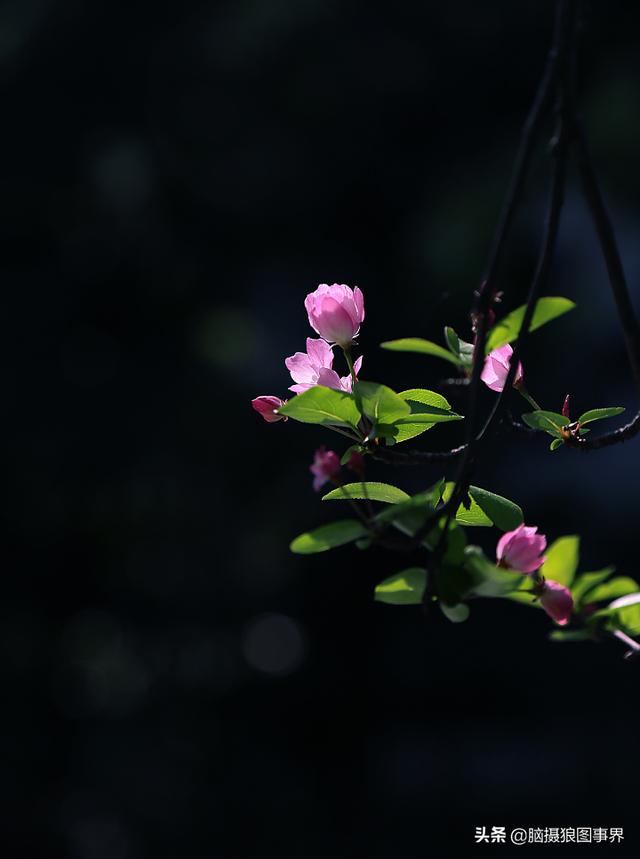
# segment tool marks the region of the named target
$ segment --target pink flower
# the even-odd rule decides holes
[[[321,446],[315,453],[313,462],[309,469],[314,476],[313,485],[314,491],[319,491],[326,482],[334,480],[339,475],[340,469],[340,461],[338,455],[333,451]]]
[[[572,596],[570,590],[565,586],[557,582],[550,580],[546,580],[540,597],[540,604],[547,614],[558,624],[562,626],[566,625],[570,619],[574,605]]]
[[[532,573],[544,564],[545,558],[541,555],[546,547],[546,537],[537,533],[537,527],[528,527],[523,524],[514,530],[506,533],[499,540],[496,549],[496,556],[499,566],[506,567],[524,573]]]
[[[349,393],[352,389],[352,379],[350,374],[342,378],[332,369],[333,357],[332,348],[322,339],[306,338],[307,353],[297,352],[292,356],[285,359],[285,365],[291,374],[293,381],[297,383],[288,389],[296,393],[300,393],[316,385],[320,385]],[[354,362],[354,369],[357,374],[362,366],[362,355]]]
[[[346,464],[349,469],[353,471],[360,476],[363,477],[365,469],[365,465],[364,458],[358,451],[353,451],[347,463]]]
[[[315,291],[306,296],[305,305],[311,327],[325,340],[332,343],[337,343],[343,347],[348,347],[359,332],[360,326],[365,316],[363,294],[357,286],[352,290],[349,286],[342,284],[320,284]]]
[[[495,349],[486,357],[481,375],[481,378],[490,389],[497,392],[502,392],[510,366],[510,360],[513,353],[512,347],[508,344],[496,349]],[[523,381],[523,370],[522,365],[519,361],[513,384],[515,388]]]
[[[287,402],[275,396],[259,396],[251,401],[252,406],[263,418],[267,422],[276,422],[280,420],[287,420],[287,417],[277,414],[277,410]]]

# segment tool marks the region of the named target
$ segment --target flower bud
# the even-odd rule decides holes
[[[513,353],[512,347],[508,344],[495,349],[486,356],[481,376],[481,378],[490,389],[497,392],[501,392],[504,387],[510,367],[510,360]],[[523,370],[522,365],[519,361],[518,365],[512,386],[517,387],[521,385],[523,381]]]
[[[352,290],[349,286],[342,284],[320,284],[315,291],[306,296],[305,305],[311,327],[326,341],[332,343],[337,343],[344,348],[348,348],[353,340],[357,335],[361,324],[365,316],[363,294],[357,286]]]
[[[267,422],[276,422],[280,420],[287,420],[286,416],[277,414],[277,410],[288,402],[275,396],[259,396],[251,401],[252,406],[263,418]]]
[[[567,394],[564,401],[561,414],[570,421],[570,394]]]
[[[540,597],[540,604],[547,614],[558,624],[562,626],[566,625],[569,621],[572,613],[574,603],[570,590],[565,586],[557,582],[550,580],[545,580]]]
[[[364,458],[358,451],[353,451],[347,463],[348,468],[353,471],[357,474],[362,477],[364,476],[365,467]]]
[[[315,453],[313,462],[309,469],[314,476],[313,487],[314,491],[319,491],[325,483],[335,480],[338,476],[340,472],[340,460],[336,452],[327,449],[322,445]]]
[[[514,530],[506,533],[499,540],[496,549],[496,556],[498,565],[527,574],[532,573],[541,567],[545,560],[542,553],[546,547],[546,537],[537,533],[537,527],[526,526],[523,524]]]

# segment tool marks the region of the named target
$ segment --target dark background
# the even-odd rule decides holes
[[[283,859],[344,859],[357,855],[410,859],[515,849],[473,847],[474,826],[625,826],[626,844],[584,846],[581,853],[638,856],[638,667],[623,661],[621,646],[551,645],[546,615],[518,606],[483,600],[464,626],[371,601],[372,585],[408,562],[390,552],[347,549],[308,558],[289,555],[288,543],[295,534],[335,516],[312,491],[308,463],[327,433],[292,423],[265,425],[248,404],[259,393],[284,395],[289,381],[282,359],[302,347],[308,330],[302,299],[322,281],[359,284],[366,294],[363,376],[401,388],[437,385],[446,369],[434,359],[383,353],[379,341],[409,335],[439,339],[445,322],[467,335],[469,298],[480,279],[522,124],[548,49],[551,2],[364,3],[279,0],[174,3],[17,0],[2,7],[2,264],[7,531],[0,630],[2,857],[96,859],[279,857]],[[583,535],[583,570],[612,564],[636,576],[639,441],[585,456],[502,433],[475,480],[514,499],[549,538],[576,531]],[[572,177],[550,293],[570,296],[580,307],[532,338],[524,359],[531,391],[556,411],[570,390],[578,411],[598,405],[635,405],[611,298],[588,218]],[[585,9],[581,101],[637,305],[640,270],[640,6],[624,2],[592,3]],[[507,311],[524,297],[540,239],[550,164],[542,145],[501,278]],[[377,465],[369,475],[417,491],[441,476],[433,467],[399,472]],[[449,446],[451,435],[440,426],[419,442],[434,449]],[[544,846],[545,857],[581,850]],[[489,550],[496,534],[480,535]]]

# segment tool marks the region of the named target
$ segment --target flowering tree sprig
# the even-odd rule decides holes
[[[625,409],[618,406],[588,409],[572,420],[569,395],[558,412],[541,407],[525,385],[525,369],[520,358],[529,334],[576,307],[572,301],[561,296],[539,297],[548,280],[559,225],[569,153],[576,142],[581,176],[623,327],[630,364],[640,392],[640,330],[629,297],[616,243],[575,113],[572,72],[575,64],[576,8],[574,0],[559,0],[554,40],[545,72],[525,127],[510,188],[492,248],[486,276],[474,296],[470,338],[465,342],[450,325],[445,328],[444,347],[416,336],[384,342],[383,349],[439,357],[455,367],[468,394],[466,417],[458,413],[441,393],[424,388],[396,392],[384,384],[361,380],[362,358],[352,356],[365,316],[363,292],[343,284],[322,284],[304,300],[310,326],[319,338],[307,338],[306,349],[284,360],[294,383],[289,389],[296,395],[287,400],[271,395],[254,398],[253,407],[269,424],[285,420],[316,424],[347,438],[350,444],[342,454],[320,447],[311,466],[316,492],[333,483],[322,501],[345,501],[357,517],[342,519],[303,534],[291,541],[292,552],[309,555],[352,543],[362,550],[377,545],[422,555],[422,564],[405,568],[377,585],[374,599],[394,605],[421,604],[428,610],[436,604],[453,623],[467,620],[474,599],[494,597],[542,608],[555,624],[553,640],[598,640],[608,634],[623,642],[632,656],[640,652],[640,588],[633,578],[613,575],[613,567],[578,575],[579,537],[560,537],[550,545],[536,527],[524,523],[524,513],[516,503],[471,483],[476,462],[514,389],[528,403],[521,422],[509,420],[514,427],[552,435],[551,451],[563,446],[591,449],[626,440],[640,431],[640,411],[630,424],[596,439],[586,438],[594,422],[619,416]],[[554,162],[547,220],[538,261],[525,304],[498,319],[498,307],[504,295],[495,288],[496,276],[522,193],[536,137],[546,113],[553,105],[557,127],[550,149]],[[367,459],[393,464],[458,464],[454,480],[443,477],[415,496],[392,484],[366,479]],[[398,450],[399,446],[438,426],[464,421],[466,443],[440,451]],[[501,533],[493,560],[469,540],[467,528],[497,528]],[[498,395],[484,417],[480,392],[483,384]],[[343,355],[345,376],[333,367],[337,349]],[[351,482],[344,479],[344,467],[359,479]]]

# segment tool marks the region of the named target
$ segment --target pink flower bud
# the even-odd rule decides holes
[[[514,530],[506,533],[499,540],[496,549],[496,557],[499,566],[506,567],[524,573],[532,573],[541,567],[545,560],[542,553],[546,547],[546,537],[537,533],[537,527],[528,527],[523,524]]]
[[[557,582],[550,580],[546,580],[540,595],[540,604],[547,614],[558,624],[562,626],[566,625],[570,619],[574,605],[572,596],[570,590],[565,586]]]
[[[352,379],[350,374],[340,378],[332,368],[334,354],[331,347],[322,339],[306,338],[307,353],[297,352],[292,356],[285,359],[285,365],[289,371],[295,384],[289,388],[292,392],[301,393],[316,385],[320,385],[349,393],[352,389]],[[358,373],[362,365],[362,355],[354,362],[354,373]]]
[[[497,392],[501,392],[503,390],[510,367],[510,360],[513,353],[512,347],[507,344],[490,352],[485,359],[483,369],[481,374],[481,378],[490,389]],[[513,384],[514,388],[518,386],[523,382],[523,370],[522,365],[519,361]]]
[[[280,420],[287,420],[286,416],[277,414],[276,410],[285,405],[286,401],[274,396],[259,396],[251,401],[252,406],[263,418],[267,422],[276,422]]]
[[[561,414],[564,418],[570,419],[570,396],[571,395],[567,394],[564,401]]]
[[[309,469],[314,476],[313,487],[314,491],[319,491],[324,484],[337,478],[340,472],[340,460],[336,452],[327,449],[322,445],[315,453],[313,462]]]
[[[342,284],[320,284],[314,292],[307,295],[305,305],[311,327],[325,340],[331,343],[337,343],[343,347],[348,347],[357,335],[361,324],[365,316],[363,294],[357,286],[352,290],[349,286]]]
[[[354,472],[360,476],[364,475],[365,467],[364,458],[359,452],[355,451],[351,454],[349,461],[347,463],[347,467]]]

